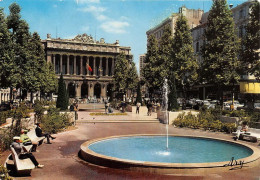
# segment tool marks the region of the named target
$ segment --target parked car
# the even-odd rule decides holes
[[[244,104],[240,104],[238,101],[234,101],[234,110],[238,110],[242,108],[240,107],[244,107]],[[224,102],[224,105],[223,103],[224,106],[225,111],[226,110],[230,110],[232,103],[232,101],[226,101],[228,102]]]

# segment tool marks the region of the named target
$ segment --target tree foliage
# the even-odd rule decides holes
[[[174,73],[175,78],[173,79],[176,79],[179,86],[182,85],[187,88],[189,87],[197,80],[198,76],[197,72],[198,68],[196,57],[194,56],[194,52],[192,44],[193,43],[190,29],[189,28],[186,17],[182,15],[180,15],[176,21],[175,30],[172,46],[172,56],[170,64],[171,69]]]
[[[136,103],[139,103],[137,102],[142,103],[142,97],[141,88],[141,84],[142,83],[138,82],[137,91]]]
[[[0,56],[0,87],[6,88],[9,87],[16,88],[20,88],[23,92],[27,92],[27,90],[31,92],[35,92],[40,90],[43,92],[55,92],[57,85],[57,81],[55,78],[54,72],[46,62],[42,45],[41,40],[38,34],[36,33],[31,34],[29,30],[29,26],[26,21],[21,19],[21,14],[20,16],[21,9],[19,5],[14,3],[9,6],[10,14],[5,18],[3,11],[3,9],[0,9]]]
[[[157,40],[154,35],[150,35],[148,38],[147,51],[147,53],[145,57],[145,65],[141,73],[142,73],[142,75],[145,79],[146,85],[150,90],[151,91],[158,89],[159,89],[159,81],[158,76],[159,72],[158,63],[158,44]]]
[[[115,90],[119,92],[120,91],[125,93],[127,88],[128,68],[129,64],[127,58],[126,60],[126,55],[124,53],[120,53],[117,57],[116,59],[115,66],[114,74],[113,78],[115,86]]]
[[[246,34],[242,40],[241,57],[243,72],[253,75],[259,80],[260,78],[260,61],[259,52],[257,52],[260,48],[260,10],[259,1],[254,0],[252,4],[249,18],[249,22],[246,27]]]
[[[66,85],[63,78],[63,76],[61,73],[60,78],[58,84],[58,95],[56,105],[57,108],[60,108],[60,110],[67,110],[68,108],[69,102],[68,93],[66,89]]]
[[[132,90],[132,91],[137,88],[138,82],[139,80],[136,67],[134,62],[135,61],[131,60],[129,68],[127,74],[127,89]]]
[[[13,62],[14,52],[11,42],[11,35],[7,27],[7,23],[2,7],[0,10],[0,87],[6,88],[10,86],[10,82],[11,78],[12,70],[14,66]]]
[[[223,86],[227,85],[231,85],[237,83],[240,77],[238,73],[239,65],[238,56],[238,41],[234,31],[234,22],[232,16],[231,10],[229,8],[226,0],[214,0],[210,11],[209,12],[208,20],[206,29],[204,34],[205,40],[204,44],[202,48],[202,56],[204,60],[202,69],[204,70],[203,73],[204,82],[211,83],[217,85],[220,92]]]
[[[169,74],[168,85],[169,89],[168,100],[168,109],[169,111],[173,111],[178,110],[179,107],[177,101],[177,97],[175,78],[174,72],[172,72]]]
[[[163,84],[165,78],[169,78],[170,66],[170,62],[172,62],[172,42],[173,38],[172,33],[170,26],[171,25],[166,25],[163,32],[162,36],[159,43],[159,56],[157,62],[158,63],[157,66],[158,70],[157,70],[159,73],[155,75],[158,75],[158,79],[159,81],[158,83],[160,88],[162,88]]]

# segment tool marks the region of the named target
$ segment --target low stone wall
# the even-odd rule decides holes
[[[226,123],[235,123],[236,126],[238,126],[242,120],[241,118],[237,117],[231,117],[225,116],[221,116],[220,119],[221,122]]]
[[[200,112],[195,111],[185,110],[181,111],[173,112],[169,111],[171,112],[168,111],[168,124],[173,124],[174,120],[178,117],[178,115],[183,113],[188,114],[190,112],[194,115],[196,115]],[[166,111],[164,111],[158,110],[157,113],[157,117],[161,123],[166,124],[167,124],[167,120]]]

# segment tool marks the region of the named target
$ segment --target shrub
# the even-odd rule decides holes
[[[246,112],[243,110],[235,110],[230,113],[230,117],[243,117],[247,116]]]
[[[204,130],[208,130],[209,128],[209,122],[205,119],[201,119],[200,122],[200,127],[204,129]]]
[[[0,125],[4,124],[5,122],[6,124],[6,119],[9,117],[10,113],[10,111],[2,111],[4,112],[0,112]]]
[[[234,123],[223,123],[222,130],[227,133],[231,133],[236,131],[237,128],[236,127]]]
[[[38,101],[35,101],[34,109],[35,115],[35,122],[41,122],[45,109],[46,110],[43,106],[43,102],[36,100]]]
[[[1,165],[0,166],[0,179],[3,180],[12,180],[12,179],[8,174],[8,170],[6,168]]]
[[[56,107],[61,109],[62,110],[66,110],[68,109],[69,101],[68,92],[67,92],[65,83],[63,79],[63,75],[61,73],[58,85],[58,95],[56,105]]]
[[[217,120],[212,122],[211,121],[210,125],[209,125],[211,130],[214,131],[221,131],[222,129],[223,123],[221,121]]]
[[[60,113],[59,109],[54,107],[50,107],[48,111],[47,115],[43,116],[42,121],[42,127],[43,131],[50,133],[56,133],[67,127],[71,125],[70,121],[69,123],[69,118],[67,114],[60,114]]]

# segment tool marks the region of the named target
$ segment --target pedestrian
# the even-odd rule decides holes
[[[139,114],[139,112],[141,104],[140,102],[137,102],[136,107],[136,114]]]
[[[109,102],[105,101],[105,111],[106,115],[108,112],[108,103]]]
[[[74,105],[75,119],[76,120],[78,120],[78,104],[76,102]]]

